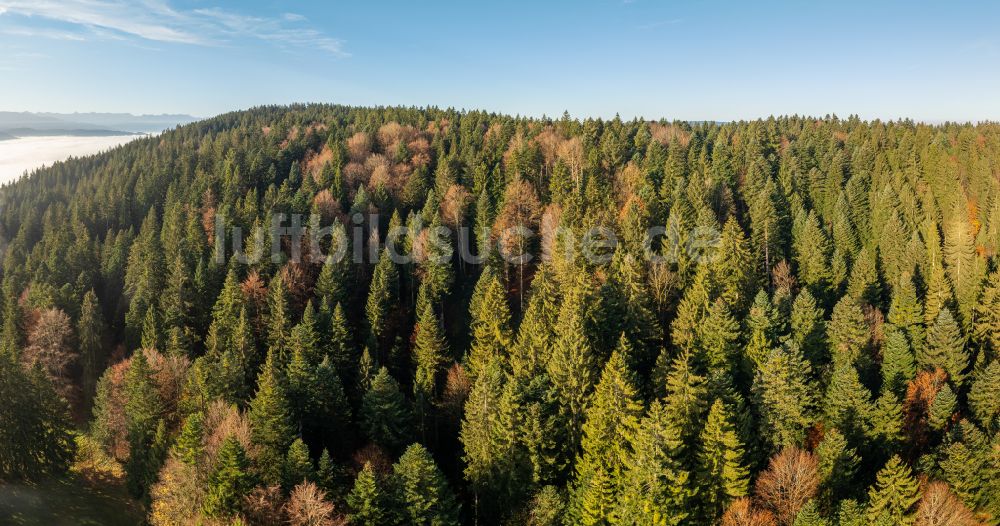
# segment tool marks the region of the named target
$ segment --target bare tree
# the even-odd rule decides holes
[[[778,524],[770,511],[756,509],[749,498],[742,498],[734,501],[725,512],[721,520],[721,526],[774,526]]]
[[[968,508],[951,492],[949,487],[945,482],[935,481],[928,485],[918,506],[916,517],[916,526],[973,526],[982,524]]]
[[[27,337],[27,345],[24,349],[21,358],[25,366],[31,367],[39,365],[53,383],[60,395],[70,400],[73,389],[71,374],[71,367],[78,357],[72,345],[73,332],[70,319],[64,312],[56,308],[49,308],[39,313],[37,320],[31,328]]]
[[[817,458],[812,453],[793,447],[787,447],[771,459],[768,469],[761,474],[756,484],[756,493],[763,506],[773,512],[779,524],[791,525],[802,507],[816,495],[820,481]]]
[[[312,482],[303,482],[294,488],[285,506],[285,510],[290,526],[333,526],[346,523],[342,520],[336,520],[334,513],[334,505],[326,500],[326,494]]]

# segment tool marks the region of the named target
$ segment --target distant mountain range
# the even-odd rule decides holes
[[[0,111],[0,140],[24,137],[66,135],[79,136],[99,136],[155,133],[200,119],[193,116],[180,114],[136,115],[125,113],[80,113],[62,114],[58,113],[10,112]]]

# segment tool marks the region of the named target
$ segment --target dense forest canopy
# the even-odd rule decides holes
[[[154,525],[207,524],[725,524],[730,525],[997,524],[1000,514],[1000,124],[927,124],[793,116],[732,124],[528,118],[456,110],[302,105],[234,112],[133,142],[100,155],[58,163],[2,188],[0,223],[7,240],[2,272],[0,478],[20,478],[87,468],[119,473]],[[316,242],[288,233],[293,216],[326,228]]]

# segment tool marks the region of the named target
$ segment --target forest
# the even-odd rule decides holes
[[[259,107],[189,124],[99,154],[54,164],[0,189],[3,252],[0,345],[0,481],[33,480],[76,473],[121,486],[144,508],[150,525],[758,525],[1000,525],[1000,123],[946,124],[791,116],[727,123],[523,117],[456,109],[309,105]]]

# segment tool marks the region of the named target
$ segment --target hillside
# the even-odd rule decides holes
[[[360,108],[319,104],[254,108],[184,125],[101,154],[57,164],[0,190],[0,229],[7,234],[3,265],[0,395],[20,411],[0,414],[0,441],[0,479],[63,473],[72,460],[69,431],[81,428],[92,445],[74,461],[120,465],[133,498],[148,499],[151,524],[299,523],[309,510],[355,524],[900,524],[973,524],[1000,519],[1000,271],[1000,126],[781,117],[734,123],[519,118],[487,112],[387,107]]]

